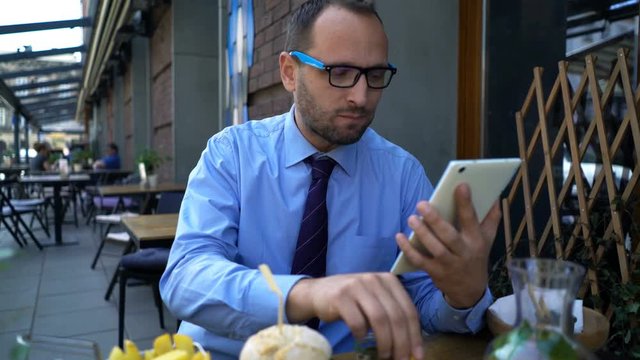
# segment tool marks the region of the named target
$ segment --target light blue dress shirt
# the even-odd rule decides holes
[[[176,237],[166,270],[160,282],[162,298],[174,315],[183,320],[180,331],[191,336],[210,350],[215,359],[236,359],[246,338],[260,330],[276,323],[278,301],[257,269],[260,263],[269,264],[285,297],[301,276],[290,274],[300,224],[311,179],[310,168],[303,160],[318,152],[302,135],[295,124],[292,110],[286,114],[227,128],[212,137],[190,177],[180,213]],[[398,253],[395,237],[396,232],[411,232],[406,222],[420,199],[428,199],[433,189],[421,165],[414,157],[368,128],[358,143],[339,147],[326,154],[337,162],[329,181],[327,194],[328,230],[327,275],[362,272],[389,271]],[[476,332],[482,327],[483,315],[492,300],[489,290],[474,308],[462,310],[452,309],[425,272],[402,275],[401,280],[418,309],[424,331]],[[321,323],[320,330],[333,345],[334,354],[353,350],[353,339],[344,322]]]

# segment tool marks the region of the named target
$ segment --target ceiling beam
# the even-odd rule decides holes
[[[74,103],[69,104],[65,104],[55,105],[47,107],[36,109],[35,111],[31,111],[31,113],[32,117],[37,118],[39,114],[40,115],[46,115],[50,114],[50,112],[54,110],[69,109],[75,109],[76,105],[75,101]]]
[[[77,19],[45,22],[18,24],[0,26],[0,35],[16,33],[47,30],[65,28],[86,27],[90,27],[92,23],[90,18],[86,17]]]
[[[0,62],[6,62],[19,60],[36,58],[40,57],[58,55],[79,52],[84,52],[87,50],[83,44],[82,46],[71,47],[67,48],[56,48],[48,50],[38,51],[27,51],[12,53],[4,54],[0,55]]]
[[[55,73],[58,73],[82,69],[83,66],[82,63],[75,63],[77,64],[62,66],[58,66],[43,68],[28,70],[19,71],[6,73],[0,73],[0,78],[5,79],[12,79],[14,78],[25,77],[43,75]]]
[[[54,102],[65,101],[73,99],[77,99],[77,96],[69,95],[70,96],[58,97],[53,97],[42,100],[43,99],[36,99],[36,101],[28,102],[22,101],[22,103],[25,107],[29,108],[33,106],[37,107],[42,105],[54,103]]]
[[[34,112],[38,111],[42,109],[49,109],[62,105],[67,105],[76,104],[77,102],[77,98],[73,97],[75,98],[70,98],[65,100],[45,103],[42,103],[38,105],[33,106],[31,105],[24,105],[30,112]]]
[[[39,122],[42,121],[48,121],[46,120],[65,118],[73,119],[75,114],[73,110],[71,110],[65,109],[65,110],[55,113],[49,114],[45,116],[40,116],[36,118],[33,119]]]
[[[10,88],[15,92],[23,90],[27,90],[46,87],[55,86],[64,84],[75,83],[79,83],[81,79],[80,77],[69,77],[71,78],[60,79],[49,81],[41,82],[37,82],[29,84],[13,86]]]
[[[84,134],[84,130],[78,130],[64,129],[60,130],[52,129],[46,129],[40,128],[39,132],[42,133],[56,133],[63,132],[67,134]]]
[[[56,90],[48,92],[37,93],[19,97],[21,101],[27,100],[35,98],[40,98],[62,93],[73,92],[78,92],[78,85],[80,84],[70,84],[73,85],[71,88],[62,90]]]

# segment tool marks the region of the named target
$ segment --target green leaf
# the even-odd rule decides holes
[[[631,330],[627,330],[624,338],[624,343],[627,344],[630,342],[631,338]]]
[[[640,303],[633,303],[626,306],[626,311],[629,313],[636,314],[640,308]]]

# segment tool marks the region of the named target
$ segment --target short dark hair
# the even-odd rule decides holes
[[[109,143],[108,146],[109,148],[113,150],[117,153],[118,152],[118,148],[117,144],[113,143]]]
[[[323,10],[332,5],[340,7],[359,14],[368,14],[375,15],[378,20],[382,23],[382,21],[374,6],[373,0],[309,0],[304,3],[297,9],[293,13],[290,18],[287,29],[287,34],[284,51],[291,51],[295,50],[304,51],[311,47],[311,30],[315,21]]]

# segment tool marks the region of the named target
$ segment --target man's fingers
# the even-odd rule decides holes
[[[417,206],[417,210],[422,216],[422,221],[430,231],[434,239],[435,239],[441,243],[453,254],[460,254],[464,249],[464,245],[460,242],[457,231],[454,225],[442,218],[436,209],[432,207],[427,201],[420,201]]]
[[[383,358],[389,358],[392,354],[393,342],[392,331],[389,325],[390,321],[385,309],[381,302],[380,298],[385,295],[375,288],[376,281],[371,282],[371,278],[367,278],[367,276],[376,276],[373,274],[363,274],[363,276],[358,278],[355,285],[349,288],[349,296],[355,299],[358,305],[376,336],[377,347],[379,355]]]
[[[483,238],[487,239],[492,245],[495,238],[497,231],[498,226],[502,218],[502,213],[499,205],[499,201],[496,201],[487,215],[483,220],[480,225]]]
[[[390,274],[374,274],[374,279],[370,282],[376,294],[380,294],[378,299],[385,310],[388,318],[392,336],[392,343],[393,359],[399,359],[408,358],[411,354],[412,345],[411,328],[418,329],[419,325],[415,314],[415,310],[411,312],[410,308],[414,308],[413,304],[409,301],[406,293],[403,289],[396,277]]]
[[[339,308],[339,315],[345,323],[349,328],[356,339],[361,339],[365,337],[368,331],[369,326],[364,314],[356,302],[348,300],[343,303]],[[335,320],[334,318],[329,321]]]
[[[407,292],[395,275],[389,274],[383,274],[383,284],[392,296],[395,304],[395,307],[401,311],[404,324],[400,323],[400,332],[398,333],[394,327],[394,335],[397,333],[403,337],[405,341],[399,344],[402,348],[407,350],[401,354],[394,351],[394,358],[406,358],[406,354],[411,354],[418,359],[422,359],[422,338],[421,333],[420,320],[415,306],[409,297]],[[394,350],[396,347],[396,343],[394,340]]]
[[[409,226],[413,229],[415,240],[420,243],[421,246],[429,252],[422,255],[424,256],[430,254],[435,258],[440,258],[449,255],[452,251],[445,245],[446,244],[437,237],[426,223],[428,220],[421,218],[415,215],[409,216],[408,222]]]
[[[471,194],[471,190],[468,184],[464,183],[457,186],[454,192],[454,197],[456,208],[456,214],[460,229],[463,229],[475,226],[478,224],[477,214],[475,213],[475,209],[473,205]]]

